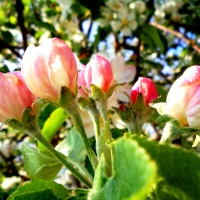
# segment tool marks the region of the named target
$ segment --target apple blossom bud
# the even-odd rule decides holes
[[[76,85],[77,69],[77,65],[74,56],[72,52],[65,42],[57,38],[52,38],[54,39],[49,39],[43,44],[37,47],[33,45],[29,46],[26,51],[23,57],[22,62],[22,73],[25,80],[30,90],[37,96],[42,98],[51,100],[56,101],[58,100],[59,93],[62,86],[68,87],[72,92],[76,93]]]
[[[88,93],[81,87],[84,86],[82,87],[87,87],[87,86],[84,75],[85,71],[85,67],[87,66],[83,65],[82,64],[82,68],[79,72],[78,70],[78,96],[84,97],[86,98],[88,97]]]
[[[15,71],[17,72],[1,73],[0,71],[0,122],[4,123],[7,119],[16,118],[14,119],[20,120],[24,109],[32,105],[36,99],[36,98],[31,92],[28,88],[23,79],[20,71]]]
[[[98,87],[105,93],[114,85],[114,78],[112,69],[110,64],[104,57],[97,55],[86,65],[85,74],[85,80],[88,87],[89,89],[90,87],[90,85],[93,84]]]
[[[157,91],[155,86],[152,80],[148,78],[140,77],[137,82],[133,85],[130,97],[131,103],[134,104],[136,100],[139,93],[141,93],[143,96],[147,107],[149,103],[150,103],[155,99],[158,97]]]
[[[183,125],[188,125],[195,128],[200,128],[200,66],[192,66],[185,71],[182,76],[179,77],[173,84],[167,96],[167,100],[166,101],[169,115],[170,115],[175,118]]]

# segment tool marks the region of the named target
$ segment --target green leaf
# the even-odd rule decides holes
[[[70,132],[66,138],[61,142],[57,145],[56,149],[61,152],[65,155],[70,159],[76,163],[82,163],[85,157],[84,146],[82,140],[80,136],[76,131],[75,128],[72,128]]]
[[[166,89],[165,90],[163,86],[156,84],[156,88],[159,95],[159,102],[165,102],[166,100],[168,91]]]
[[[55,107],[49,104],[50,105],[45,105],[45,102],[44,105],[42,105],[44,103],[40,102],[38,103],[41,104],[41,105],[38,105],[42,107],[41,109],[39,115],[38,119],[38,123],[41,129],[42,129],[46,121],[50,116],[52,112],[56,109]],[[43,107],[41,106],[45,106]]]
[[[123,136],[123,135],[125,131],[117,128],[112,128],[111,131],[112,138],[116,139],[122,136]]]
[[[0,34],[2,35],[3,39],[6,43],[11,43],[13,40],[13,35],[10,33],[12,32],[0,30],[1,33]]]
[[[32,179],[42,179],[53,180],[57,174],[60,170],[62,166],[62,165],[58,160],[58,159],[53,156],[52,155],[50,152],[41,152],[34,149],[30,147],[26,144],[23,144],[22,149],[22,151],[24,159],[24,163],[25,169],[28,174],[31,178]]]
[[[7,65],[2,65],[4,66],[0,67],[0,72],[5,73],[9,72],[9,69]]]
[[[51,140],[56,134],[68,116],[64,110],[63,108],[57,108],[56,111],[55,109],[45,123],[43,128],[42,130],[42,134],[49,143]],[[40,151],[45,150],[45,148],[42,144],[38,142],[38,147]]]
[[[39,21],[41,22],[35,21],[35,25],[39,28],[43,28],[55,34],[56,34],[56,30],[54,26],[51,24],[47,22],[45,22]]]
[[[169,113],[168,110],[167,104],[165,102],[161,102],[159,103],[150,103],[149,105],[157,110],[157,111],[160,115],[164,115]]]
[[[160,116],[156,119],[156,123],[159,123],[157,124],[162,123],[167,123],[169,121],[175,119],[169,115],[165,114]]]
[[[7,191],[3,191],[1,187],[0,188],[0,200],[3,200],[8,198],[8,196],[12,194],[15,190],[15,187],[14,189],[10,189]]]
[[[90,0],[79,0],[79,3],[89,9],[91,12],[93,20],[99,17],[100,15],[100,9],[99,9],[102,2],[102,0],[88,1]]]
[[[31,182],[26,183],[18,188],[16,191],[9,196],[8,200],[27,200],[25,199],[32,200],[63,200],[68,198],[71,192],[71,190],[68,190],[63,186],[52,181],[42,180],[36,180]]]
[[[86,200],[88,195],[88,192],[89,190],[77,188],[78,189],[74,189],[72,192],[72,194],[73,196],[68,198],[68,200]]]
[[[150,160],[149,156],[143,149],[139,147],[137,143],[130,138],[126,137],[123,137],[110,144],[112,145],[113,151],[113,175],[111,178],[107,179],[105,175],[105,160],[103,154],[102,156],[96,172],[93,187],[90,192],[88,198],[90,200],[109,200],[111,199],[120,200],[124,199],[129,200],[141,200],[145,198],[149,191],[154,181],[156,173],[156,168],[155,163]]]
[[[80,170],[85,173],[89,178],[90,176],[90,180],[94,180],[93,179],[91,175],[86,169],[83,165],[84,160],[86,155],[84,146],[82,140],[80,136],[76,131],[75,128],[72,128],[70,132],[66,138],[61,142],[57,145],[56,150],[60,151],[62,153],[67,156],[70,161]]]
[[[167,41],[165,37],[163,36],[159,30],[150,24],[146,24],[142,27],[141,38],[145,44],[149,46],[152,51],[153,49],[153,51],[159,48],[161,52],[165,53],[167,50]]]
[[[157,196],[156,200],[195,200],[199,196],[200,188],[200,158],[197,154],[178,148],[174,146],[165,145],[161,145],[153,141],[147,140],[136,136],[132,138],[139,143],[138,144],[146,150],[154,161],[156,161],[158,168],[158,173],[159,175],[157,180],[158,182],[155,191]]]

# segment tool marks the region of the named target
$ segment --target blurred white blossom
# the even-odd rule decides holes
[[[162,24],[165,23],[165,16],[168,15],[169,15],[172,20],[177,21],[182,17],[181,14],[178,13],[178,9],[182,7],[183,3],[183,0],[168,0],[170,1],[165,1],[161,4],[157,1],[154,2],[154,5],[156,9],[154,17],[154,20]]]
[[[111,21],[111,26],[114,31],[120,31],[126,36],[131,35],[131,32],[135,30],[136,30],[136,29],[138,25],[137,21],[136,20],[135,12],[131,10],[129,13],[129,10],[127,8],[123,8],[120,10],[120,14],[118,15],[118,19],[116,20]]]
[[[145,10],[146,12],[146,6],[145,2],[139,0],[134,2],[130,0],[123,0],[119,1],[115,0],[108,0],[105,7],[104,5],[101,9],[102,18],[100,18],[97,20],[99,24],[101,27],[105,27],[111,25],[112,30],[115,32],[121,32],[123,35],[128,36],[132,34],[132,31],[136,31],[137,27],[143,25],[146,19]]]

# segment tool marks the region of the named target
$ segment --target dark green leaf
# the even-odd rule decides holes
[[[116,139],[122,136],[123,136],[124,132],[123,130],[115,128],[112,128],[111,131],[112,135],[113,136],[111,137]]]
[[[159,32],[159,30],[150,24],[146,24],[142,27],[141,38],[143,40],[144,44],[148,45],[150,48],[150,49],[154,51],[154,50],[158,49],[162,52],[165,53],[167,50],[167,41],[165,37]]]
[[[3,40],[7,43],[11,43],[13,40],[13,36],[9,31],[5,31],[1,30],[1,34],[3,38]]]
[[[100,10],[99,7],[100,9],[100,4],[102,0],[97,0],[93,1],[87,0],[79,0],[79,3],[87,8],[91,11],[92,17],[94,19],[98,18],[100,14]]]
[[[63,186],[52,181],[38,180],[36,180],[31,182],[26,183],[18,188],[16,191],[9,196],[8,200],[51,200],[63,200],[68,198],[71,192],[72,191],[68,190]]]
[[[55,107],[49,104],[50,105],[45,106],[40,112],[38,119],[38,123],[41,129],[42,129],[46,121],[50,116],[52,112],[56,109]]]
[[[10,189],[7,191],[3,191],[0,186],[0,200],[4,200],[8,198],[8,196],[12,194],[15,190],[15,187],[14,189]]]
[[[74,189],[72,192],[72,194],[73,196],[68,198],[68,200],[87,200],[88,192],[88,190],[84,189],[76,188],[78,189]]]
[[[3,65],[5,66],[0,67],[0,72],[5,73],[9,72],[10,71],[7,65]]]
[[[54,26],[52,24],[45,22],[39,21],[41,22],[36,21],[35,23],[38,28],[43,28],[55,34],[56,34],[56,30]]]
[[[153,160],[155,160],[158,166],[158,172],[159,176],[158,179],[158,183],[156,189],[157,200],[196,200],[200,193],[200,157],[196,154],[189,151],[183,150],[174,146],[163,145],[159,145],[159,144],[153,141],[149,141],[143,138],[135,137],[134,136],[134,140],[138,142],[138,144],[146,150],[149,154]]]

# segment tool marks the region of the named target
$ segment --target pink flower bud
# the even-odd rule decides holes
[[[110,64],[104,57],[97,55],[87,64],[85,71],[85,80],[88,87],[89,89],[90,87],[90,85],[93,84],[100,88],[104,93],[106,93],[114,83],[114,79],[112,69]]]
[[[152,102],[152,101],[158,97],[157,91],[155,86],[152,80],[148,78],[140,77],[137,82],[133,85],[130,97],[131,103],[134,104],[136,100],[139,93],[141,93],[143,96],[146,104],[148,107],[148,104]]]
[[[36,99],[36,98],[30,91],[26,85],[25,82],[22,77],[20,71],[15,71],[17,72],[12,72],[4,74],[0,72],[0,122],[4,123],[7,119],[14,118],[21,121],[21,117],[24,109],[32,105]]]
[[[51,100],[55,101],[58,100],[59,93],[62,86],[68,87],[71,91],[75,93],[76,89],[77,65],[73,54],[70,48],[66,44],[65,42],[57,38],[49,39],[48,38],[47,42],[37,47],[33,45],[29,46],[26,51],[23,57],[22,64],[22,73],[25,80],[30,90],[37,96],[42,98]]]
[[[85,67],[87,66],[83,65],[82,64],[82,68],[79,72],[78,70],[78,85],[79,89],[78,92],[78,96],[84,97],[87,98],[88,96],[87,92],[81,87],[84,86],[82,87],[87,87],[87,86],[84,75],[85,71]]]
[[[195,128],[200,128],[200,66],[192,66],[185,71],[182,76],[179,77],[173,84],[168,94],[166,102],[167,102],[168,109],[169,115],[173,116],[175,118],[183,125],[188,125]]]

